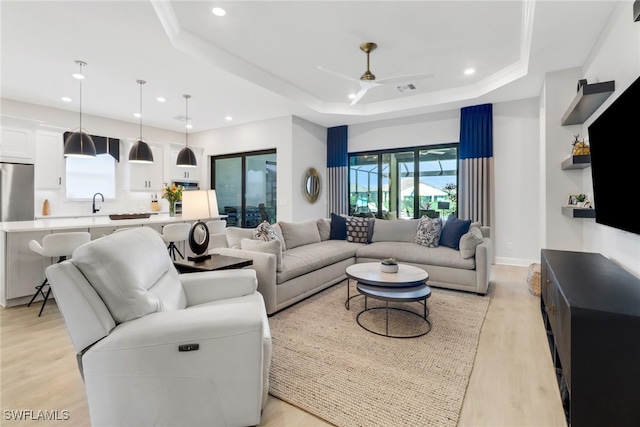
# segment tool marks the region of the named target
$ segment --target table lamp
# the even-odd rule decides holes
[[[209,243],[209,229],[203,221],[219,215],[215,190],[195,190],[193,191],[185,191],[182,195],[182,218],[185,220],[197,220],[192,226],[189,235],[189,245],[195,256],[188,257],[188,261],[201,262],[211,258],[211,255],[204,253],[207,251]]]

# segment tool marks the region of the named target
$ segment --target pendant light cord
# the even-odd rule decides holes
[[[186,146],[188,149],[188,101],[191,96],[186,94],[184,95],[183,95],[185,99],[185,132]]]
[[[141,80],[136,81],[139,83],[140,87],[140,139],[142,142],[142,86],[145,82]]]
[[[82,134],[82,79],[79,79],[79,121],[80,131]],[[79,62],[79,74],[82,75],[82,66],[83,66],[82,62]]]

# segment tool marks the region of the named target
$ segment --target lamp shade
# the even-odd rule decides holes
[[[193,191],[184,191],[182,195],[182,218],[185,220],[200,220],[207,219],[218,216],[218,210],[215,190],[197,190]]]
[[[82,130],[79,130],[70,134],[64,143],[64,157],[96,157],[96,151],[95,144],[91,136]]]
[[[153,163],[154,160],[152,151],[150,147],[147,143],[140,139],[139,138],[132,146],[129,153],[129,161],[136,163]]]
[[[443,210],[449,209],[450,207],[450,202],[438,202],[438,209]]]
[[[187,146],[184,146],[180,151],[177,158],[177,166],[184,167],[197,167],[197,159],[194,152]]]

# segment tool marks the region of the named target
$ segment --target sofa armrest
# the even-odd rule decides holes
[[[192,306],[208,302],[244,296],[253,293],[257,290],[257,280],[255,271],[238,269],[239,270],[228,270],[182,274],[179,277],[187,299],[187,306]]]
[[[224,255],[233,256],[252,259],[253,265],[245,268],[255,270],[258,282],[258,290],[262,295],[264,299],[267,312],[270,315],[276,311],[277,300],[276,283],[276,255],[268,253],[258,252],[238,249],[224,248],[216,248],[214,252]]]
[[[479,294],[486,294],[488,287],[490,278],[491,258],[492,242],[490,238],[485,237],[482,242],[476,248],[475,260],[477,275],[477,287],[476,292]]]

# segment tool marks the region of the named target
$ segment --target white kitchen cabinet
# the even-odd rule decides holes
[[[63,136],[62,132],[39,131],[36,132],[35,175],[35,186],[39,189],[59,189],[64,187],[65,166]]]
[[[154,158],[154,162],[150,164],[144,164],[132,163],[128,161],[128,154],[134,141],[129,142],[125,155],[125,191],[142,191],[157,192],[161,191],[163,184],[163,151],[161,147],[150,145]]]
[[[35,159],[35,130],[37,125],[42,122],[6,116],[1,116],[1,123],[0,148],[0,161],[3,162],[33,164]]]
[[[180,151],[184,146],[179,146],[174,144],[170,144],[169,154],[170,152],[169,160],[170,180],[173,182],[200,182],[204,149],[200,147],[194,147],[190,146],[196,156],[198,163],[197,167],[183,167],[177,166],[177,158]]]

